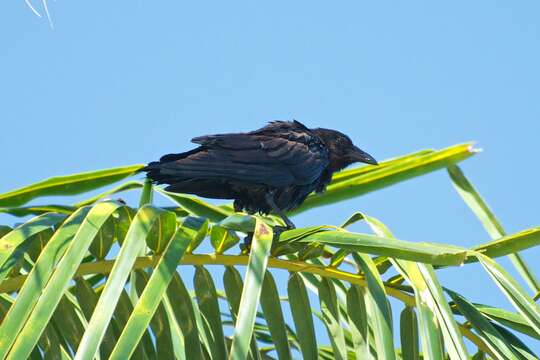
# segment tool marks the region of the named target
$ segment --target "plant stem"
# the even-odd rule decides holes
[[[143,186],[139,203],[139,209],[146,205],[151,205],[153,198],[153,188],[151,180],[148,178],[146,178]],[[137,293],[136,286],[138,275],[135,271],[131,271],[129,278],[129,296],[133,303],[133,305],[137,303],[139,297]],[[139,253],[139,257],[144,257],[148,252],[148,247],[145,245]]]
[[[145,205],[152,204],[153,196],[153,186],[151,180],[147,178],[144,183],[142,190],[139,204],[139,208],[144,206]]]

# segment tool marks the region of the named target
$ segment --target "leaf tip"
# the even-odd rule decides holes
[[[471,143],[473,144],[470,144],[467,150],[471,153],[474,154],[483,152],[484,150],[483,148],[475,147],[475,143]]]

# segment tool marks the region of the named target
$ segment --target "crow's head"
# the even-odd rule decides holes
[[[323,140],[329,152],[330,161],[330,165],[333,171],[338,171],[346,167],[351,164],[358,162],[361,162],[373,165],[378,165],[377,161],[370,155],[354,145],[349,137],[341,132],[329,129],[318,128],[311,130]]]

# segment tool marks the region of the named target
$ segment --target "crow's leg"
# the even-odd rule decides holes
[[[250,250],[253,238],[254,233],[252,232],[248,232],[244,238],[242,244],[240,244],[240,247],[243,253],[248,253]],[[244,207],[242,203],[237,199],[235,199],[233,204],[234,206],[234,211],[236,212],[240,212],[242,211]],[[250,213],[249,210],[248,213]]]
[[[245,238],[244,236],[243,243],[239,245],[243,253],[247,253],[250,251],[253,239],[254,232],[250,232],[248,233],[247,234]]]
[[[265,195],[265,199],[267,203],[272,209],[275,213],[279,215],[285,223],[287,228],[287,230],[296,228],[295,226],[292,222],[284,213],[275,203],[274,198],[274,192],[267,192]]]

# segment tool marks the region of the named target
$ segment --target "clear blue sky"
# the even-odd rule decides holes
[[[540,27],[538,2],[468,1],[439,2],[421,1],[362,2],[282,1],[263,2],[241,1],[164,1],[160,2],[124,1],[48,2],[55,27],[52,31],[45,19],[36,18],[22,0],[0,2],[1,75],[0,142],[2,149],[0,193],[54,175],[146,162],[168,152],[179,152],[190,148],[189,138],[202,134],[254,129],[273,119],[297,119],[310,126],[333,127],[349,134],[360,147],[381,159],[431,147],[439,148],[474,139],[485,151],[461,165],[492,206],[509,233],[540,224],[538,205],[540,198],[538,156],[540,132]],[[471,246],[488,240],[488,236],[451,187],[444,170],[352,201],[311,211],[295,218],[298,226],[324,222],[336,225],[354,211],[361,210],[383,220],[401,239]],[[444,284],[468,295],[469,300],[511,307],[478,266],[440,272]],[[524,253],[539,274],[538,249]],[[12,223],[14,219],[1,215],[1,223]],[[540,346],[524,339],[539,352]]]

